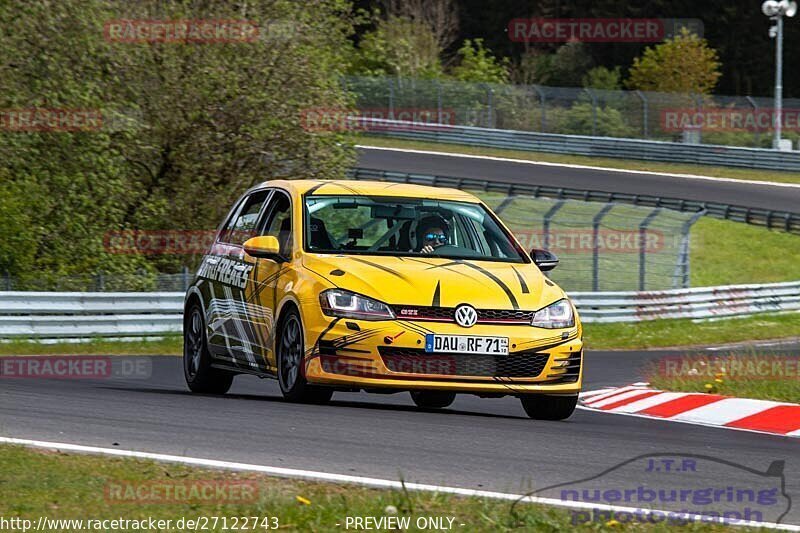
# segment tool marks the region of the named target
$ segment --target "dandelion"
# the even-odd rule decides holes
[[[605,526],[610,527],[616,527],[622,524],[618,521],[614,519],[611,519],[605,523]]]
[[[699,373],[698,369],[694,368],[693,368],[688,371],[688,375],[693,376],[695,376],[699,374]]]
[[[387,505],[384,510],[385,514],[388,515],[396,515],[398,511],[397,507],[393,505]]]

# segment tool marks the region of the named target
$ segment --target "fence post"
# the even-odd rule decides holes
[[[595,136],[597,135],[597,100],[595,94],[588,88],[584,88],[584,91],[588,94],[591,99],[592,107],[592,135]]]
[[[592,224],[592,290],[595,292],[599,292],[599,229],[601,221],[616,204],[608,203],[593,217]]]
[[[97,290],[101,292],[105,290],[105,286],[104,273],[100,271],[97,276]]]
[[[652,210],[639,225],[639,290],[642,291],[646,290],[646,232],[648,227],[654,218],[661,212],[662,208],[659,207]]]
[[[545,214],[543,220],[543,248],[548,250],[549,244],[549,231],[550,223],[552,219],[558,211],[562,208],[565,203],[565,200],[558,200]]]
[[[394,92],[394,78],[388,78],[389,92],[389,101],[388,105],[389,109],[388,117],[390,120],[394,120],[394,101],[395,97]]]
[[[755,118],[757,118],[758,109],[758,105],[756,101],[750,96],[745,97],[752,107],[754,112]],[[760,147],[760,131],[756,127],[755,132],[755,141],[756,147]]]
[[[9,271],[7,269],[4,272],[5,288],[6,292],[11,290],[11,279]]]
[[[187,291],[189,287],[189,270],[188,266],[184,265],[182,268],[183,282],[184,291]]]
[[[546,129],[547,123],[546,108],[545,103],[545,94],[543,90],[539,86],[534,84],[532,86],[539,96],[540,100],[541,110],[541,119],[540,132],[544,133]]]
[[[442,125],[442,101],[443,99],[441,82],[437,80],[436,82],[437,88],[437,123]]]
[[[494,92],[492,87],[487,83],[487,128],[494,128],[493,113],[493,96]]]
[[[676,273],[673,277],[673,288],[678,288],[678,281],[680,278],[680,288],[690,288],[690,229],[699,218],[707,213],[706,209],[702,209],[694,214],[684,222],[681,228],[681,240],[678,259],[676,266]]]
[[[635,93],[642,101],[642,118],[643,138],[647,140],[648,136],[649,103],[646,97],[642,91],[636,89]]]

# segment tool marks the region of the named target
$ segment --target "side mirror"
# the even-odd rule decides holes
[[[282,262],[286,260],[280,253],[280,245],[278,239],[273,236],[258,236],[248,239],[243,245],[244,251],[249,255],[253,257],[271,259],[277,262]]]
[[[532,259],[539,269],[544,272],[552,270],[558,266],[559,260],[557,256],[551,252],[541,249],[533,249],[531,252]]]

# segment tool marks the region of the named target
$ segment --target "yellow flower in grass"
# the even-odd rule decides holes
[[[608,520],[605,524],[606,527],[616,527],[621,525],[622,524],[618,521],[614,519]]]
[[[297,495],[296,498],[297,502],[304,505],[310,505],[311,503],[311,501],[303,496]]]
[[[714,379],[715,383],[723,384],[723,380],[719,378]]]

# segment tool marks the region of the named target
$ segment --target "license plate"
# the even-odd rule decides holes
[[[456,353],[490,355],[508,355],[508,337],[480,336],[446,335],[427,334],[426,338],[425,351],[429,353]]]

